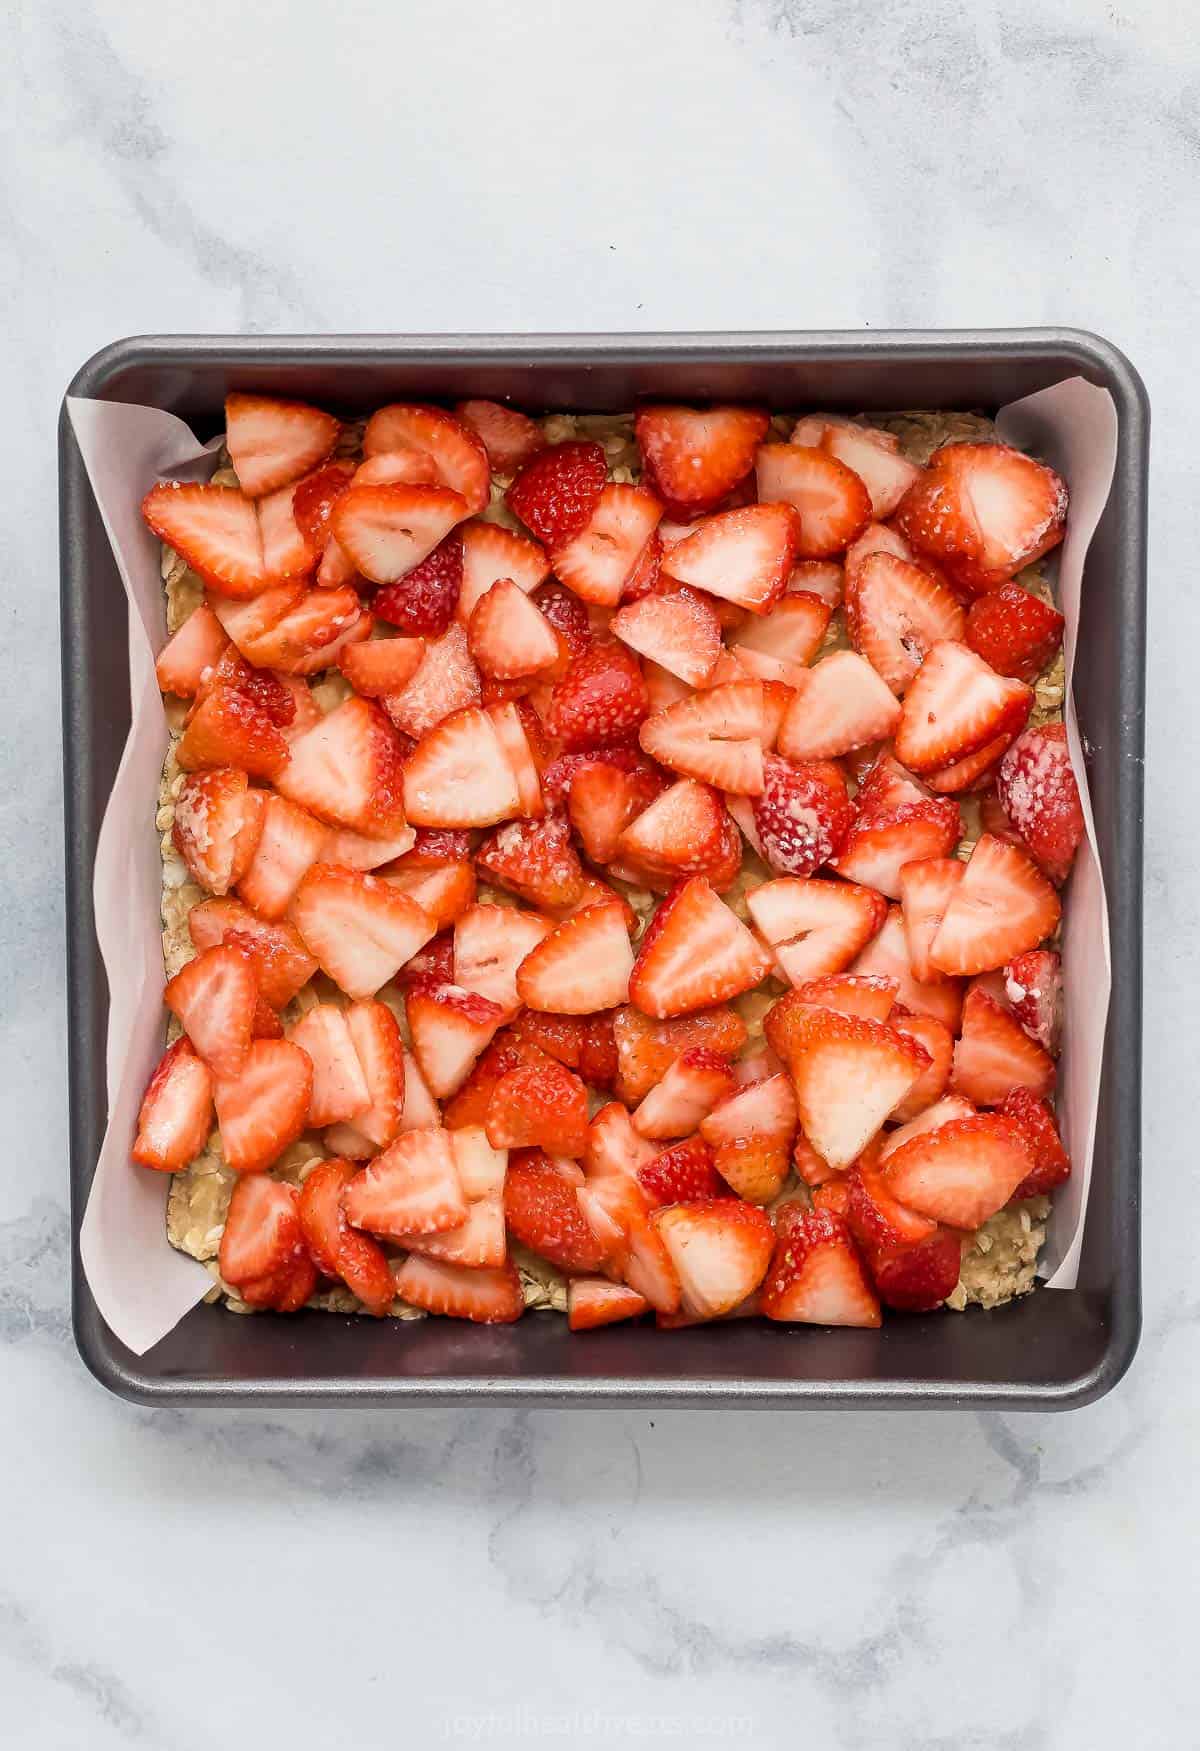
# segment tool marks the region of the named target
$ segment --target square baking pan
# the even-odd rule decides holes
[[[143,1403],[359,1404],[481,1402],[577,1405],[610,1402],[746,1403],[1065,1408],[1089,1402],[1113,1387],[1132,1359],[1140,1327],[1139,1231],[1143,750],[1148,414],[1145,390],[1127,359],[1104,339],[1075,330],[516,337],[142,337],[115,342],[86,362],[68,394],[163,407],[185,419],[205,438],[220,430],[226,391],[252,388],[355,412],[395,399],[509,398],[529,410],[622,411],[645,399],[746,401],[790,410],[992,409],[1076,374],[1110,390],[1119,416],[1119,449],[1112,492],[1089,554],[1074,687],[1110,912],[1113,978],[1092,1180],[1078,1289],[1035,1292],[1000,1310],[888,1318],[880,1331],[793,1329],[754,1320],[664,1333],[641,1323],[572,1336],[563,1318],[529,1317],[510,1327],[480,1327],[453,1321],[385,1322],[322,1314],[244,1318],[201,1304],[144,1357],[131,1354],[103,1323],[82,1274],[77,1236],[105,1124],[106,981],[93,929],[92,876],[97,834],[130,719],[127,623],[122,585],[65,412],[60,422],[62,648],[70,1017],[71,1178],[74,1330],[83,1361],[111,1391]]]

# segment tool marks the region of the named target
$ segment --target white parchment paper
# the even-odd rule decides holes
[[[68,412],[129,599],[131,727],[99,836],[94,877],[95,925],[111,993],[106,1061],[109,1119],[81,1231],[81,1254],[89,1286],[106,1321],[129,1350],[143,1355],[213,1286],[203,1266],[169,1246],[164,1228],[168,1178],[134,1165],[128,1156],[142,1094],[163,1047],[160,839],[154,825],[159,780],[169,738],[153,662],[167,635],[159,543],[140,518],[140,500],[157,478],[208,478],[220,441],[202,447],[182,420],[155,408],[68,398]],[[996,422],[1003,437],[1043,456],[1062,473],[1070,489],[1070,511],[1059,571],[1060,604],[1066,617],[1067,724],[1069,744],[1083,798],[1088,833],[1067,886],[1064,927],[1065,1032],[1057,1095],[1064,1139],[1074,1159],[1073,1177],[1056,1195],[1041,1266],[1050,1287],[1074,1287],[1091,1167],[1103,1043],[1111,983],[1107,916],[1070,687],[1086,551],[1109,493],[1116,454],[1116,414],[1108,393],[1075,378],[1003,408]]]

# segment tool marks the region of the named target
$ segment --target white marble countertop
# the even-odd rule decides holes
[[[0,1736],[15,1747],[157,1747],[434,1744],[443,1740],[829,1747],[1171,1748],[1195,1744],[1197,1324],[1195,1033],[1199,1023],[1194,654],[1200,647],[1195,507],[1200,494],[1191,339],[1200,269],[1200,52],[1185,6],[1068,1],[669,0],[519,5],[453,0],[166,7],[140,0],[5,7],[0,48],[11,81],[2,124],[5,527],[0,590],[12,677],[0,704],[4,1095],[9,1143],[0,1183],[0,1523]],[[672,329],[1048,323],[1094,327],[1125,348],[1146,377],[1155,411],[1147,904],[1145,1338],[1131,1374],[1105,1402],[1067,1417],[663,1413],[149,1414],[109,1398],[82,1370],[69,1335],[54,428],[61,390],[79,363],[110,338],[137,331]]]

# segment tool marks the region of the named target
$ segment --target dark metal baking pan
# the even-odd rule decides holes
[[[129,720],[125,601],[117,571],[66,416],[60,422],[62,642],[70,1011],[71,1163],[74,1323],[81,1357],[100,1381],[124,1397],[147,1403],[356,1404],[478,1402],[565,1404],[648,1402],[1073,1407],[1100,1397],[1121,1377],[1136,1349],[1140,1320],[1139,1235],[1143,736],[1148,407],[1143,385],[1125,357],[1104,339],[1074,330],[519,337],[142,337],[115,342],[85,363],[68,393],[164,407],[208,435],[220,429],[225,392],[248,387],[360,410],[397,398],[511,397],[526,408],[613,412],[647,397],[743,399],[783,409],[990,408],[1077,374],[1109,389],[1121,430],[1115,482],[1089,557],[1075,687],[1110,913],[1114,984],[1079,1288],[1034,1294],[994,1312],[890,1318],[879,1332],[774,1327],[762,1321],[663,1333],[642,1324],[571,1336],[562,1319],[530,1316],[512,1327],[484,1328],[441,1319],[398,1324],[319,1314],[241,1318],[202,1304],[143,1358],[129,1353],[102,1321],[82,1276],[77,1235],[104,1129],[107,988],[93,929],[92,874],[97,835]]]

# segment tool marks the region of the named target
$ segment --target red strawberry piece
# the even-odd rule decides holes
[[[516,972],[516,988],[520,999],[528,1008],[562,1014],[593,1015],[627,1001],[633,957],[625,922],[618,907],[602,903],[586,908],[563,921],[529,951]]]
[[[350,461],[334,461],[321,466],[298,481],[292,493],[291,504],[292,513],[306,543],[314,554],[323,555],[330,541],[330,519],[334,504],[349,487],[355,471]]]
[[[406,1091],[405,1054],[395,1016],[385,1004],[373,1000],[350,1005],[344,1014],[367,1088],[369,1105],[357,1112],[353,1123],[374,1148],[381,1149],[391,1143],[400,1130],[414,1128],[414,1109],[425,1092],[427,1108],[433,1106],[423,1086]],[[408,1081],[421,1082],[414,1069]],[[407,1098],[410,1091],[416,1099]]]
[[[1012,1014],[980,988],[971,989],[964,1002],[960,1037],[954,1048],[953,1088],[978,1106],[998,1106],[1013,1088],[1026,1087],[1039,1096],[1048,1094],[1055,1082],[1054,1060],[1022,1027]]]
[[[194,709],[175,753],[179,765],[183,771],[235,767],[253,776],[276,780],[286,763],[289,749],[283,735],[266,711],[247,693],[230,685],[214,685]]]
[[[217,662],[229,642],[224,629],[207,603],[200,603],[171,636],[156,660],[156,675],[161,691],[185,698],[193,697],[199,687],[205,671]]]
[[[1016,845],[1023,845],[1023,841],[1010,822],[994,788],[989,788],[978,797],[982,832]]]
[[[275,921],[284,915],[304,875],[324,855],[329,836],[327,827],[303,809],[281,796],[269,795],[262,808],[259,838],[252,859],[237,885],[240,898],[262,918]]]
[[[407,762],[405,777],[405,799],[408,816],[415,824],[439,827],[491,826],[519,812],[516,781],[489,715],[475,707],[457,711],[426,733]]]
[[[431,980],[436,983],[453,983],[453,931],[442,927],[405,965],[397,975],[396,982],[405,988],[418,980]],[[414,875],[422,873],[429,874],[434,873],[413,871]]]
[[[789,1167],[789,1143],[763,1135],[736,1138],[715,1148],[714,1162],[717,1172],[732,1191],[748,1202],[758,1205],[768,1204],[779,1194],[788,1175]]]
[[[513,1023],[512,1032],[519,1038],[571,1069],[579,1070],[583,1031],[583,1019],[576,1015],[523,1010]]]
[[[504,1215],[509,1232],[516,1240],[563,1271],[597,1271],[604,1265],[606,1254],[581,1211],[576,1189],[563,1178],[539,1148],[521,1148],[511,1154],[504,1184]]]
[[[411,636],[440,637],[453,622],[464,579],[464,545],[461,531],[453,529],[403,575],[384,585],[374,597],[372,608],[378,617]]]
[[[759,1209],[735,1199],[718,1197],[673,1204],[656,1212],[651,1219],[679,1279],[682,1292],[682,1310],[699,1319],[714,1319],[732,1310],[760,1285],[771,1261],[775,1238],[769,1218]]]
[[[1033,1161],[1032,1169],[1011,1196],[1016,1200],[1047,1194],[1070,1176],[1071,1161],[1062,1143],[1051,1107],[1028,1088],[1013,1089],[999,1105],[999,1113],[1014,1122],[1022,1134]]]
[[[259,499],[256,506],[261,538],[264,571],[275,578],[307,577],[316,567],[321,554],[309,545],[294,515],[293,502],[294,486],[287,485]]]
[[[332,1158],[319,1163],[307,1176],[299,1195],[298,1211],[306,1245],[316,1264],[325,1275],[342,1280],[373,1315],[384,1316],[395,1297],[395,1289],[386,1255],[373,1239],[349,1227],[342,1208],[343,1193],[356,1174],[352,1163]]]
[[[271,586],[252,598],[237,600],[214,594],[208,599],[212,610],[236,650],[225,649],[197,689],[197,700],[201,699],[212,685],[223,683],[245,686],[252,672],[249,665],[258,663],[258,652],[275,627],[289,611],[305,598],[307,591],[303,580],[291,579]]]
[[[406,1132],[351,1180],[344,1192],[342,1204],[348,1223],[382,1237],[401,1240],[410,1233],[430,1233],[456,1228],[466,1219],[468,1206],[462,1189],[448,1133],[435,1128]]]
[[[779,751],[788,758],[799,760],[831,758],[890,736],[901,719],[901,708],[886,684],[866,660],[853,651],[832,652],[813,667],[797,675],[794,696],[780,726],[777,740]]]
[[[948,905],[930,949],[931,962],[942,972],[968,976],[1000,967],[1021,953],[1037,946],[1056,929],[1062,909],[1052,885],[1022,850],[986,835],[975,844],[964,875]]]
[[[554,907],[569,906],[583,891],[583,870],[571,841],[569,824],[559,815],[536,822],[524,821],[510,823],[483,840],[476,855],[477,868],[486,879],[537,906]]]
[[[539,585],[534,591],[532,598],[546,619],[563,640],[571,657],[579,656],[594,641],[586,609],[581,601],[554,580]]]
[[[260,920],[247,908],[231,898],[216,898],[193,906],[188,914],[188,927],[193,943],[200,952],[218,945],[233,937],[251,954],[258,983],[259,993],[272,1008],[279,1009],[289,1002],[317,970],[317,961],[309,954],[296,928],[286,920],[273,924]]]
[[[616,640],[594,644],[572,660],[565,674],[554,686],[546,727],[550,735],[560,740],[567,750],[599,748],[638,729],[650,706],[637,657]]]
[[[402,732],[419,739],[452,714],[478,704],[481,698],[481,678],[469,650],[465,628],[452,624],[440,637],[428,641],[420,667],[402,690],[384,696],[382,703],[390,719]]]
[[[241,1180],[234,1186],[226,1214],[218,1258],[221,1277],[250,1305],[271,1306],[281,1311],[294,1311],[306,1301],[316,1287],[317,1273],[307,1251],[299,1216],[297,1191],[289,1185],[262,1176]]]
[[[614,1087],[618,1072],[618,1061],[614,1035],[613,1012],[602,1012],[584,1018],[578,1068],[580,1076],[590,1087],[607,1091]]]
[[[946,858],[960,838],[961,822],[957,804],[951,799],[930,799],[886,810],[858,809],[853,826],[834,865],[841,874],[896,899],[901,895],[901,873],[908,864],[921,860]]]
[[[944,1124],[917,1136],[889,1155],[881,1170],[885,1188],[904,1205],[951,1227],[973,1232],[1008,1201],[1031,1169],[1032,1159],[1018,1126],[998,1114],[985,1114]]]
[[[586,1172],[589,1185],[613,1177],[625,1179],[635,1178],[641,1168],[654,1158],[656,1151],[653,1145],[643,1138],[634,1130],[626,1107],[618,1101],[612,1101],[600,1108],[590,1123],[585,1157]]]
[[[694,1136],[662,1150],[638,1170],[637,1177],[652,1206],[657,1207],[722,1196],[725,1189],[714,1168],[712,1147],[701,1138]]]
[[[965,873],[965,865],[956,857],[934,857],[909,862],[899,869],[898,882],[910,966],[914,977],[925,982],[934,982],[943,976],[934,965],[930,956],[931,946],[949,903]]]
[[[765,1029],[768,1042],[788,1066],[795,1088],[800,1125],[818,1153],[833,1168],[847,1168],[860,1154],[897,1104],[907,1095],[931,1061],[922,1046],[885,1024],[806,1005],[793,991],[780,1000],[766,1016]]]
[[[505,405],[485,399],[471,399],[456,404],[455,412],[459,419],[478,435],[486,448],[491,468],[500,473],[510,474],[546,446],[546,441],[538,425],[526,415]]]
[[[882,924],[852,965],[855,974],[876,974],[895,979],[897,983],[896,1001],[912,1012],[934,1015],[952,1031],[957,1031],[962,1003],[962,981],[939,975],[937,982],[921,982],[912,973],[901,908],[893,905],[888,909]]]
[[[788,504],[765,503],[717,513],[698,522],[692,533],[664,554],[663,569],[671,578],[756,613],[766,613],[783,593],[797,555],[800,524],[797,514]]]
[[[931,649],[938,642],[963,640],[966,623],[962,607],[952,593],[926,570],[885,551],[869,553],[856,573],[850,632],[855,649],[863,655],[895,694],[903,694]]]
[[[531,1043],[521,1038],[510,1028],[502,1028],[485,1048],[469,1071],[459,1090],[445,1105],[443,1117],[447,1129],[482,1128],[485,1123],[492,1092],[509,1070],[523,1063],[542,1063],[546,1055]]]
[[[504,1011],[496,1002],[458,984],[439,983],[431,979],[414,981],[406,991],[405,1005],[413,1052],[421,1073],[435,1097],[443,1100],[456,1093],[466,1079],[472,1067],[504,1019]]]
[[[1067,508],[1067,489],[1058,475],[1046,465],[1000,443],[958,443],[944,446],[931,457],[928,470],[915,482],[896,511],[896,520],[905,538],[934,557],[972,595],[997,587],[1062,540]]]
[[[817,1188],[832,1182],[838,1182],[844,1179],[845,1175],[829,1165],[816,1151],[802,1130],[798,1130],[793,1144],[792,1163],[799,1178],[811,1188]],[[829,1207],[837,1208],[839,1214],[845,1214],[845,1204],[836,1204]]]
[[[765,1137],[790,1143],[798,1121],[794,1094],[787,1076],[780,1071],[767,1069],[766,1073],[739,1087],[702,1119],[699,1128],[701,1136],[715,1147],[744,1138]],[[748,1060],[743,1060],[734,1070],[745,1069]],[[760,1063],[773,1062],[763,1053]]]
[[[369,640],[347,646],[340,654],[339,666],[344,676],[356,692],[371,698],[394,694],[403,690],[420,668],[426,649],[424,639],[419,637],[390,637]]]
[[[650,1019],[632,1006],[622,1006],[613,1016],[613,1032],[618,1062],[617,1091],[621,1099],[632,1106],[637,1104],[664,1075],[672,1063],[689,1047],[706,1047],[731,1060],[744,1047],[747,1036],[745,1023],[732,1009],[718,1007],[705,1012],[669,1019]]]
[[[778,1238],[761,1293],[762,1312],[772,1320],[830,1326],[877,1327],[882,1323],[878,1300],[844,1219],[833,1211],[824,1209],[805,1210],[797,1204],[780,1211]]]
[[[927,786],[901,765],[887,750],[883,749],[871,758],[859,780],[856,807],[859,814],[884,817],[907,805],[929,799],[930,793]]]
[[[323,461],[334,449],[342,428],[335,418],[308,404],[252,394],[232,393],[225,399],[226,444],[243,492],[250,498],[259,498],[298,479]]]
[[[894,1009],[888,1021],[897,1031],[918,1042],[930,1056],[930,1065],[890,1116],[899,1121],[909,1121],[934,1104],[943,1096],[950,1077],[954,1047],[953,1037],[946,1025],[933,1016],[897,1013]]]
[[[203,1149],[213,1124],[212,1081],[211,1072],[185,1036],[168,1047],[151,1076],[139,1111],[136,1136],[131,1151],[132,1159],[144,1166],[168,1172],[184,1169]]]
[[[489,503],[490,469],[485,445],[477,433],[456,416],[443,409],[423,404],[392,404],[378,410],[368,421],[363,436],[363,453],[366,458],[412,448],[431,457],[443,487],[451,489],[466,501],[465,515],[477,513]]]
[[[490,1144],[496,1148],[536,1148],[575,1158],[583,1155],[586,1146],[588,1123],[586,1088],[578,1076],[559,1064],[547,1059],[544,1063],[518,1065],[503,1076],[492,1092],[485,1126]]]
[[[897,986],[896,980],[885,977],[841,973],[817,977],[797,985],[791,995],[791,1001],[817,1007],[834,1009],[839,1013],[875,1021],[888,1021],[894,1005]]]
[[[371,625],[353,588],[347,586],[337,589],[305,589],[279,616],[271,615],[271,624],[251,635],[245,630],[235,632],[233,619],[226,615],[231,635],[249,659],[258,665],[290,673],[311,673],[329,666],[355,638],[366,635]]]
[[[512,579],[503,578],[496,581],[472,609],[468,630],[468,641],[472,656],[483,674],[504,680],[514,679],[549,669],[561,660],[559,638],[537,607]]]
[[[246,773],[226,768],[195,773],[186,779],[176,799],[173,842],[196,882],[213,894],[225,894],[231,882],[245,816]]]
[[[796,511],[794,559],[826,559],[840,554],[858,537],[871,519],[871,500],[865,484],[853,470],[824,450],[793,444],[765,444],[758,452],[755,468],[760,503],[765,506],[787,505]]]
[[[432,869],[471,860],[476,843],[476,835],[465,829],[447,829],[418,827],[410,852],[406,856],[406,866],[415,869]]]
[[[1056,885],[1061,885],[1069,872],[1085,827],[1078,787],[1070,761],[1065,725],[1057,722],[1026,730],[1013,744],[1002,761],[997,779],[997,794],[1007,816],[1034,859]]]
[[[647,763],[631,759],[623,766],[604,756],[590,757],[563,756],[558,764],[578,758],[579,763],[563,775],[570,780],[567,801],[570,822],[578,834],[585,852],[595,862],[606,865],[616,856],[618,842],[625,829],[664,788],[664,781],[659,773]]]
[[[350,1118],[365,1111],[371,1099],[344,1010],[333,1004],[319,1004],[306,1012],[290,1031],[290,1040],[305,1051],[312,1064],[312,1084],[306,1124],[319,1129]]]
[[[477,892],[475,873],[469,862],[426,869],[405,867],[389,869],[385,877],[389,884],[408,894],[425,911],[439,931],[452,924],[474,905]],[[417,957],[402,971],[405,975],[415,967]]]
[[[457,983],[498,1003],[509,1019],[521,1005],[517,987],[517,971],[532,951],[554,928],[551,920],[507,906],[481,904],[471,908],[457,922],[455,929],[455,975]],[[563,1005],[551,1004],[550,1008],[562,1011]]]
[[[1015,957],[1004,969],[1004,996],[1024,1030],[1053,1056],[1058,1056],[1062,1024],[1062,974],[1061,959],[1057,952],[1049,950],[1031,950]]]
[[[382,451],[361,463],[354,472],[353,483],[362,486],[375,484],[398,483],[416,485],[435,485],[440,483],[439,471],[431,456],[425,452],[410,448],[392,451]]]
[[[569,537],[552,545],[551,557],[554,571],[563,584],[584,601],[612,608],[619,601],[662,514],[662,503],[645,487],[619,483],[605,484],[585,524]]]
[[[510,1264],[491,1269],[468,1268],[410,1255],[395,1272],[396,1291],[403,1300],[428,1312],[480,1323],[513,1323],[525,1311],[520,1279],[515,1267]]]
[[[364,577],[380,585],[406,578],[469,512],[463,496],[443,486],[386,483],[366,486],[354,485],[335,503],[329,523],[334,537]],[[428,625],[404,624],[404,631],[421,632],[432,630]],[[389,599],[387,618],[396,618],[392,603]]]
[[[632,649],[693,686],[702,686],[711,674],[721,650],[721,630],[717,616],[707,601],[691,590],[685,588],[646,595],[620,609],[611,621],[611,631]]]
[[[964,644],[945,640],[932,647],[905,696],[895,739],[896,758],[916,773],[931,772],[959,761],[1002,736],[1015,734],[1028,716],[1034,695],[1022,682],[997,675]]]
[[[663,544],[657,526],[645,544],[624,584],[621,600],[626,603],[636,602],[655,590],[661,574]]]
[[[608,474],[603,448],[592,441],[568,441],[541,450],[521,467],[505,495],[509,507],[540,541],[551,547],[567,543],[585,527],[596,508]]]
[[[141,507],[144,520],[155,535],[175,550],[212,590],[230,597],[245,598],[257,595],[276,582],[264,567],[260,527],[253,502],[233,487],[161,481],[145,496]]]
[[[871,522],[849,546],[844,557],[844,590],[848,629],[853,632],[853,614],[858,584],[866,560],[874,553],[885,553],[912,563],[918,563],[918,555],[893,524]],[[933,574],[934,568],[931,560],[926,568]],[[924,555],[919,562],[924,563]]]
[[[426,1235],[408,1235],[404,1243],[412,1253],[471,1269],[504,1267],[507,1259],[507,1244],[501,1196],[497,1195],[469,1203],[467,1218],[456,1228]]]
[[[498,524],[471,518],[459,531],[462,547],[462,587],[458,605],[458,618],[467,622],[480,598],[501,578],[510,578],[527,595],[542,585],[549,571],[549,562],[542,545]]]
[[[813,1186],[811,1192],[813,1209],[831,1212],[843,1220],[847,1219],[849,1211],[849,1174],[839,1172]],[[776,1219],[781,1231],[786,1227],[786,1223],[779,1220],[788,1206],[785,1202],[776,1213]]]
[[[376,875],[316,863],[304,877],[291,903],[290,914],[306,945],[326,973],[353,999],[371,997],[434,933],[434,923],[412,899]]]
[[[695,1131],[704,1117],[734,1089],[733,1075],[727,1059],[709,1048],[691,1047],[684,1051],[669,1067],[658,1084],[648,1092],[633,1116],[634,1127],[640,1135],[655,1141],[684,1137]]]
[[[928,1240],[872,1258],[871,1273],[882,1304],[894,1310],[909,1312],[932,1311],[941,1305],[953,1291],[960,1277],[962,1242],[957,1232],[940,1228]]]
[[[1032,683],[1053,660],[1061,646],[1065,620],[1061,613],[1016,583],[1008,583],[975,599],[971,606],[963,635],[967,644],[998,673]]]
[[[526,701],[490,704],[487,709],[506,758],[515,777],[520,815],[539,819],[547,811],[541,785],[541,766],[545,763],[547,746],[540,718]]]
[[[846,1199],[845,1217],[850,1231],[870,1266],[880,1257],[930,1239],[937,1233],[937,1223],[930,1218],[907,1208],[890,1193],[881,1172],[860,1166],[849,1171],[845,1177]]]
[[[605,1277],[572,1277],[568,1283],[568,1326],[571,1331],[584,1331],[639,1316],[649,1310],[649,1303],[635,1291],[623,1284],[610,1282]]]
[[[760,410],[721,405],[704,410],[675,405],[658,405],[641,408],[635,418],[635,433],[649,484],[684,512],[706,511],[715,507],[751,473],[756,452],[768,430],[768,415]]]
[[[924,1135],[947,1123],[976,1116],[976,1110],[970,1101],[960,1095],[949,1093],[891,1132],[881,1133],[872,1146],[872,1172],[881,1169],[888,1158],[913,1138]],[[865,1155],[860,1165],[867,1163]]]
[[[754,926],[773,952],[776,974],[795,986],[817,976],[839,973],[848,967],[882,926],[887,914],[886,902],[874,891],[854,884],[818,879],[784,879],[761,884],[747,893],[747,903]]]
[[[252,1038],[277,1039],[284,1037],[284,1027],[279,1017],[260,995],[256,1001],[252,1025]]]
[[[824,602],[831,610],[841,604],[845,590],[845,579],[843,566],[832,560],[803,560],[796,564],[788,581],[787,593],[803,593],[813,595]]]
[[[647,754],[684,776],[737,795],[757,796],[763,786],[763,683],[749,680],[713,688],[658,711],[643,724],[638,737]]]
[[[701,876],[679,882],[659,907],[641,943],[630,981],[630,1000],[647,1015],[661,1020],[724,1002],[759,983],[770,969],[769,959],[748,930]]]
[[[239,1072],[225,1077],[214,1072],[214,1101],[224,1157],[228,1165],[239,1173],[256,1173],[267,1169],[304,1130],[312,1091],[313,1066],[305,1050],[288,1040],[259,1039],[252,1042]]]
[[[852,825],[853,811],[841,771],[832,761],[818,760],[795,763],[771,754],[764,761],[763,792],[753,800],[753,822],[761,854],[774,871],[797,876],[807,875],[839,854]]]
[[[897,440],[893,435],[878,429],[839,420],[827,425],[820,441],[821,448],[856,473],[869,493],[872,517],[882,519],[893,513],[908,490],[921,475],[921,469],[900,454]]]
[[[164,991],[164,1003],[178,1018],[198,1054],[216,1076],[235,1076],[246,1062],[252,1036],[252,1022],[259,988],[253,954],[240,944],[224,943],[203,950],[168,982]]]
[[[766,615],[752,617],[731,637],[731,651],[741,668],[767,682],[781,682],[789,689],[801,685],[807,673],[807,665],[821,646],[830,617],[830,605],[818,596],[790,589]]]
[[[718,792],[691,779],[682,779],[665,790],[629,823],[620,836],[616,850],[620,860],[630,860],[672,880],[681,875],[705,873],[719,857],[725,842],[727,811]]]
[[[325,716],[318,725],[292,742],[287,767],[275,778],[279,793],[327,823],[381,838],[393,837],[407,825],[404,816],[404,749],[394,728],[376,704],[353,696]]]
[[[947,767],[924,773],[924,782],[931,791],[942,794],[977,790],[992,780],[1003,756],[1012,742],[1013,732],[1007,731],[975,752]]]

